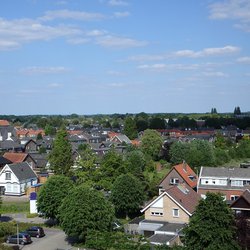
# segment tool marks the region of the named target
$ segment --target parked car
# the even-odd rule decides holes
[[[39,238],[45,236],[45,234],[43,228],[38,226],[33,226],[29,228],[25,231],[25,232],[29,234],[31,237],[35,237]]]
[[[32,242],[30,235],[27,233],[18,233],[20,234],[11,235],[7,237],[6,242],[7,243],[9,243],[18,244],[18,243],[22,245],[28,244]]]

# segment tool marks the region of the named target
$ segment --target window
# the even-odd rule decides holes
[[[173,209],[173,217],[179,217],[179,209]]]
[[[5,180],[11,180],[11,172],[6,172],[5,175]]]
[[[237,195],[231,195],[230,198],[231,202],[232,201],[236,200],[239,196]]]
[[[179,179],[177,178],[171,178],[170,180],[170,184],[175,185],[177,185],[179,183]]]
[[[161,212],[151,212],[151,215],[156,216],[163,216],[163,213]]]
[[[231,182],[231,186],[243,186],[243,181],[241,180],[232,180]]]

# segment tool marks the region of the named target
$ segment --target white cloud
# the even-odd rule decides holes
[[[67,40],[68,43],[74,45],[85,44],[91,41],[89,40],[91,39],[83,38],[79,38],[75,37],[77,38],[72,38]]]
[[[234,54],[240,51],[241,50],[240,48],[235,46],[227,45],[228,46],[213,48],[204,48],[203,50],[197,51],[187,49],[185,50],[181,50],[170,53],[166,53],[151,55],[140,55],[130,56],[127,61],[137,61],[141,62],[150,61],[160,61],[173,58],[199,58],[203,57],[220,56],[224,56]]]
[[[82,31],[78,29],[61,25],[53,27],[54,26],[49,26],[43,25],[36,20],[28,19],[22,19],[9,21],[4,19],[0,18],[0,38],[1,36],[0,49],[3,50],[14,49],[20,47],[22,44],[27,43],[34,41],[41,40],[47,41],[53,39],[61,37],[67,37],[75,35],[79,35],[82,34]]]
[[[107,84],[107,86],[116,88],[120,88],[125,86],[125,84],[123,83],[109,83],[111,84]]]
[[[104,47],[118,48],[122,48],[139,47],[146,46],[148,43],[145,41],[140,41],[129,38],[124,37],[120,37],[111,35],[106,35],[108,36],[104,36],[97,39],[96,43]]]
[[[228,74],[226,74],[222,72],[203,72],[203,75],[209,77],[228,77]]]
[[[214,48],[206,48],[202,50],[198,51],[188,50],[183,50],[177,51],[173,53],[173,56],[180,57],[189,57],[194,58],[198,57],[215,56],[225,55],[232,54],[236,53],[240,51],[240,48],[235,46],[227,45],[229,46]]]
[[[121,0],[109,0],[108,3],[110,6],[126,6],[129,4],[125,1]]]
[[[152,65],[146,64],[142,64],[144,65],[140,65],[136,68],[141,69],[155,71],[165,71],[182,70],[196,70],[200,67],[199,66],[198,64],[150,64]]]
[[[101,20],[105,18],[105,16],[99,13],[94,13],[79,11],[72,11],[65,9],[63,10],[47,11],[43,17],[39,18],[39,20],[46,21],[50,21],[56,19],[71,19],[75,20],[86,21]]]
[[[93,30],[86,32],[86,35],[89,36],[99,36],[107,34],[107,31],[103,30],[99,30],[95,29],[96,30]]]
[[[130,16],[130,12],[126,12],[128,11],[124,12],[115,12],[114,15],[115,17],[120,18]]]
[[[237,59],[237,62],[242,63],[244,63],[249,64],[250,62],[250,57],[241,57]]]
[[[26,74],[56,74],[65,73],[69,71],[70,70],[64,67],[40,67],[32,66],[34,67],[30,67],[22,69],[21,68],[21,73]]]
[[[250,1],[248,0],[228,0],[221,2],[217,2],[209,6],[210,11],[210,15],[209,18],[211,19],[220,20],[224,20],[228,19],[229,20],[234,20],[238,22],[235,26],[235,27],[240,28],[248,32],[250,31]]]
[[[50,88],[59,88],[63,86],[62,84],[56,83],[52,83],[47,86]]]

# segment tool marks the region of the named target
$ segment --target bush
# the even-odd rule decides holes
[[[12,234],[16,231],[16,224],[13,222],[1,222],[0,225],[0,237],[3,237],[7,235]]]

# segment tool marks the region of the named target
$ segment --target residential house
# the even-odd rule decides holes
[[[0,170],[7,164],[11,164],[12,162],[4,157],[2,156],[0,156]]]
[[[236,215],[237,216],[241,216],[248,217],[250,220],[250,190],[248,189],[244,191],[242,195],[237,198],[230,206],[230,208],[234,210]]]
[[[35,173],[27,162],[23,162],[19,163],[7,164],[0,172],[0,189],[4,189],[5,191],[5,195],[12,195],[19,196],[24,195],[27,189],[33,185],[37,184],[37,177]]]
[[[205,198],[207,192],[212,192],[221,193],[227,201],[232,201],[236,200],[239,196],[243,194],[244,191],[250,187],[250,169],[246,168],[232,167],[201,167],[200,172],[197,189],[197,191],[201,196],[201,197]]]
[[[237,230],[237,237],[239,244],[242,248],[243,249],[249,249],[250,243],[250,190],[248,189],[246,190],[245,190],[243,194],[238,198],[230,205],[231,209],[233,209],[235,213],[235,222]]]
[[[131,140],[125,135],[123,134],[117,134],[109,140],[112,142],[115,142],[121,144],[125,143],[126,144],[132,144]]]
[[[160,194],[166,190],[174,185],[178,185],[179,184],[184,183],[189,186],[193,189],[195,190],[197,186],[197,182],[198,178],[197,176],[190,166],[184,161],[183,162],[183,163],[173,166],[172,168],[162,180],[159,185],[159,194]]]
[[[24,148],[24,152],[28,153],[31,152],[36,152],[38,148],[37,143],[32,139],[31,139],[25,143]]]
[[[14,163],[18,163],[25,162],[29,163],[32,168],[35,168],[36,167],[36,163],[35,161],[29,154],[25,153],[8,152],[5,152],[3,156],[7,159]]]
[[[166,245],[180,244],[180,238],[182,229],[189,223],[189,218],[193,215],[196,206],[200,200],[200,196],[189,186],[184,183],[183,184],[175,185],[171,187],[163,192],[155,199],[145,206],[141,211],[145,214],[145,219],[139,223],[139,232],[150,238],[149,241],[153,244],[168,244]]]

